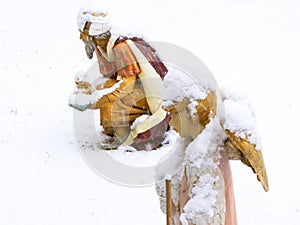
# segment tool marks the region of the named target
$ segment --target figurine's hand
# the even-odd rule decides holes
[[[91,84],[89,82],[80,80],[77,80],[75,81],[76,87],[75,93],[78,94],[76,93],[91,94],[93,92],[93,88]]]
[[[70,106],[80,111],[84,111],[87,109],[96,109],[95,105],[103,95],[101,90],[97,90],[99,91],[94,91],[94,92],[90,94],[86,94],[81,92],[77,93],[73,93],[70,95],[69,102],[69,106]]]
[[[74,108],[75,109],[80,111],[84,111],[88,109],[89,109],[89,107],[93,104],[82,105],[69,103],[69,106]]]
[[[79,71],[75,76],[75,82],[76,86],[74,90],[74,94],[82,93],[83,94],[91,94],[94,90],[94,88],[91,80],[84,71]]]
[[[84,111],[89,108],[92,104],[91,99],[91,95],[83,94],[81,93],[75,94],[74,93],[70,95],[68,104],[69,106],[74,108],[80,111]]]

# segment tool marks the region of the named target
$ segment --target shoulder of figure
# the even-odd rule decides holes
[[[128,41],[128,37],[124,36],[119,36],[115,42],[115,46],[126,41],[127,39]]]
[[[128,40],[130,40],[136,44],[141,44],[147,47],[151,47],[149,43],[144,40],[143,38],[139,37],[133,37],[121,36],[115,41],[115,45],[119,44],[120,43],[124,42]]]

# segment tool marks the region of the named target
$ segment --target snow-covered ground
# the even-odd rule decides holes
[[[0,16],[0,100],[0,225],[66,224],[79,225],[109,224],[113,225],[126,224],[165,224],[165,217],[159,209],[159,202],[153,186],[142,188],[130,188],[111,183],[96,174],[84,161],[75,143],[73,129],[73,111],[67,105],[70,92],[73,90],[74,75],[80,70],[85,70],[93,63],[85,57],[84,45],[80,42],[76,24],[76,14],[83,2],[79,0],[15,1],[1,1]],[[300,1],[285,0],[246,0],[210,1],[206,0],[166,1],[151,0],[147,3],[135,0],[121,1],[107,0],[114,23],[126,30],[132,27],[145,33],[149,40],[169,42],[183,47],[195,53],[209,67],[221,87],[229,85],[240,88],[247,94],[255,110],[262,141],[262,147],[271,190],[266,194],[250,169],[238,162],[232,162],[238,219],[239,225],[280,225],[284,224],[298,225],[300,221],[299,190],[300,157],[299,120],[300,107],[298,97],[298,85],[300,50]]]

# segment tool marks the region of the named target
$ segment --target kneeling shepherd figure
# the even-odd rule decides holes
[[[78,16],[78,25],[80,33],[80,39],[84,42],[86,53],[89,59],[92,59],[95,51],[97,56],[100,72],[99,76],[106,79],[104,83],[93,84],[83,77],[77,76],[76,81],[77,88],[74,93],[73,100],[68,104],[81,111],[88,109],[100,109],[100,124],[103,128],[103,133],[113,138],[107,143],[102,144],[102,149],[116,149],[122,144],[136,148],[138,150],[150,150],[159,147],[164,138],[164,133],[168,129],[170,117],[165,110],[162,109],[161,101],[162,81],[168,70],[157,55],[155,49],[150,46],[146,41],[138,37],[130,37],[116,35],[112,35],[110,31],[111,27],[110,20],[107,11],[103,10],[81,10]],[[86,101],[80,101],[84,95]]]

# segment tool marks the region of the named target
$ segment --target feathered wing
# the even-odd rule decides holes
[[[225,143],[228,151],[229,159],[237,160],[241,160],[245,164],[252,168],[253,172],[257,175],[257,178],[261,183],[265,191],[268,191],[269,187],[267,174],[261,149],[259,137],[259,133],[256,126],[256,121],[255,114],[251,105],[249,101],[246,96],[239,92],[235,93],[234,88],[222,91],[223,102],[224,106],[224,119],[222,123],[223,128],[228,137]]]
[[[254,144],[251,143],[245,138],[238,137],[233,133],[228,130],[225,129],[226,135],[227,133],[228,138],[225,144],[228,150],[228,154],[230,159],[236,160],[240,160],[245,164],[252,168],[253,172],[257,174],[257,178],[261,183],[265,191],[269,191],[268,179],[264,163],[262,152],[261,150],[257,150]]]

